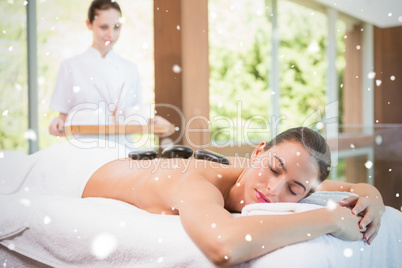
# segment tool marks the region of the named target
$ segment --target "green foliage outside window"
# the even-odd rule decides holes
[[[245,20],[233,19],[231,27],[225,29],[236,31],[238,25],[247,24],[255,28],[254,37],[243,50],[229,44],[236,40],[228,40],[221,42],[210,40],[210,94],[212,138],[221,143],[233,139],[237,142],[245,143],[244,135],[231,135],[226,122],[213,120],[215,116],[224,115],[236,122],[244,122],[258,115],[266,120],[253,120],[254,127],[267,130],[247,138],[265,140],[270,138],[269,134],[270,108],[270,98],[271,94],[269,81],[270,63],[271,30],[269,5],[265,5],[266,12],[260,13],[265,15],[265,22],[250,13]],[[281,92],[280,105],[281,113],[284,117],[281,121],[281,130],[297,126],[303,125],[309,116],[319,110],[323,116],[326,102],[326,74],[328,66],[326,55],[327,37],[327,22],[326,15],[287,1],[278,1],[280,47],[279,51],[280,73],[280,86]],[[339,84],[343,83],[344,55],[344,41],[345,25],[339,22],[337,42],[338,52],[337,67],[339,75]],[[221,9],[225,1],[216,0],[210,2],[210,9],[217,10]],[[217,28],[214,23],[210,23],[210,39],[215,37]],[[257,1],[248,4],[255,4],[257,8],[264,8],[265,1],[261,0],[257,6]],[[242,130],[234,133],[244,133],[246,125],[237,124]],[[240,121],[237,106],[241,102],[242,111]],[[255,12],[255,9],[241,9],[241,12]],[[224,15],[225,11],[216,17]],[[222,6],[217,8],[212,5]]]
[[[27,101],[28,96],[27,91],[27,65],[26,58],[27,54],[26,43],[26,18],[25,11],[26,7],[22,3],[19,5],[13,5],[9,3],[11,1],[0,1],[0,36],[0,150],[13,150],[28,151],[28,143],[24,137],[28,127],[27,116],[28,112]]]

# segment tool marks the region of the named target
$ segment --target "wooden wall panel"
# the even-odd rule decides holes
[[[362,25],[356,25],[347,32],[347,37],[345,40],[345,51],[346,65],[344,75],[343,100],[343,124],[348,125],[359,125],[363,124],[363,55],[363,40]],[[354,157],[345,159],[346,168],[345,170],[345,174],[347,181],[353,183],[362,182],[366,182],[367,178],[367,170],[364,165],[367,157]],[[342,130],[346,133],[358,133],[363,130],[355,127],[346,127]],[[356,48],[360,45],[360,49]],[[350,143],[345,146],[350,146]]]
[[[344,75],[343,100],[343,124],[363,124],[363,91],[363,70],[362,66],[363,60],[363,34],[361,30],[362,26],[357,25],[347,32],[347,38],[345,39],[346,47],[345,51],[346,65]],[[352,128],[343,130],[346,132],[359,132],[360,130],[356,128]],[[361,47],[361,49],[356,49],[357,45]]]
[[[179,128],[178,132],[168,138],[173,140],[174,144],[185,144],[197,149],[201,147],[209,146],[209,79],[208,42],[208,0],[191,1],[185,0],[154,0],[155,48],[155,101],[158,115],[165,117]],[[179,112],[169,107],[170,105],[174,106]]]
[[[155,72],[155,102],[157,114],[167,119],[176,126],[182,129],[181,118],[181,114],[177,113],[171,106],[175,107],[181,111],[183,109],[182,78],[181,72],[174,72],[172,67],[182,65],[181,31],[177,29],[177,25],[181,25],[181,0],[154,0],[154,50]],[[168,137],[177,143],[181,144],[180,131]]]
[[[187,122],[189,123],[186,130],[188,134],[185,139],[185,144],[197,149],[208,147],[210,142],[209,119],[209,61],[208,22],[208,0],[200,0],[194,1],[182,0],[182,36],[183,58],[183,111]]]
[[[375,82],[374,120],[379,120],[374,125],[387,124],[402,124],[402,106],[400,103],[402,99],[402,27],[395,27],[386,29],[374,28],[374,68],[376,75],[375,80],[381,81],[381,84]],[[382,144],[375,146],[375,186],[379,189],[383,196],[385,204],[401,210],[402,203],[402,125],[398,128],[387,128],[377,129],[376,134],[381,136],[383,141]],[[395,79],[390,79],[393,75]]]
[[[400,103],[402,99],[402,27],[398,27],[383,29],[375,27],[374,31],[375,67],[376,76],[375,79],[381,81],[381,85],[375,84],[375,119],[381,124],[389,124],[402,123],[402,107]],[[396,78],[393,81],[392,77]]]

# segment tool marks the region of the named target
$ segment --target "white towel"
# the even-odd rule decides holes
[[[50,202],[53,198],[62,196],[67,197],[75,197],[80,198],[87,181],[94,172],[101,166],[113,160],[126,157],[127,156],[124,148],[115,144],[110,143],[109,147],[88,149],[78,148],[68,141],[60,142],[31,155],[15,154],[4,153],[1,168],[1,181],[5,189],[0,193],[0,239],[14,235],[24,230],[28,227],[32,214],[45,202]]]
[[[351,196],[355,196],[357,195],[352,193],[346,192],[328,192],[318,191],[309,196],[309,197],[302,200],[298,203],[261,203],[251,204],[244,207],[242,211],[242,215],[262,215],[260,214],[269,215],[282,215],[287,214],[298,213],[315,209],[321,208],[324,206],[333,205],[346,198]]]
[[[54,267],[207,267],[213,267],[212,265],[188,236],[181,224],[179,216],[158,215],[152,214],[120,201],[102,198],[70,198],[58,197],[42,204],[31,217],[29,227],[20,235],[2,240],[0,243],[14,251]]]
[[[27,154],[21,152],[11,151],[0,151],[0,194],[9,194],[17,192],[20,188],[30,170],[36,162],[38,154],[28,156]]]
[[[353,242],[341,240],[330,235],[321,236],[315,239],[284,247],[247,263],[255,267],[310,267],[314,268],[329,267],[400,267],[402,260],[402,213],[399,211],[390,207],[386,207],[386,211],[383,216],[380,231],[371,246],[362,241],[355,241]],[[317,192],[298,203],[264,203],[247,205],[242,212],[242,216],[251,215],[278,215],[296,213],[329,206],[337,205],[339,201],[356,194],[345,192]]]

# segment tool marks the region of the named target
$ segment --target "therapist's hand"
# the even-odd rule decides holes
[[[166,119],[160,116],[156,116],[152,119],[149,119],[149,123],[152,124],[165,126],[169,126],[169,130],[171,130],[167,133],[159,134],[156,134],[157,136],[161,138],[169,136],[174,133],[174,129],[172,124]]]
[[[65,116],[61,115],[59,115],[53,119],[49,126],[49,133],[55,136],[65,136],[64,127],[65,120]]]
[[[374,196],[367,196],[363,197],[359,196],[352,196],[342,200],[339,204],[342,206],[347,207],[351,209],[354,215],[360,215],[363,217],[359,223],[359,227],[363,230],[365,230],[363,239],[370,245],[374,239],[377,235],[380,228],[381,222],[381,217],[385,211],[385,207],[383,203],[381,198],[377,198]]]

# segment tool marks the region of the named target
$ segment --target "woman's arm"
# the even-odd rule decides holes
[[[365,217],[359,222],[361,229],[368,228],[364,234],[364,239],[369,245],[371,243],[378,233],[381,223],[381,218],[385,210],[385,208],[381,194],[375,187],[369,184],[363,183],[354,184],[350,183],[335,181],[325,181],[316,189],[319,191],[345,191],[357,194],[360,197],[350,197],[343,200],[339,203],[342,206],[349,207],[354,215],[361,215]]]
[[[287,245],[316,238],[316,237],[330,233],[345,240],[358,240],[363,239],[358,224],[361,217],[353,215],[349,209],[340,206],[331,211],[324,208],[306,212],[288,215],[272,215],[250,216],[233,218],[231,214],[224,208],[224,199],[220,191],[212,184],[200,176],[194,175],[190,178],[183,179],[176,194],[176,207],[178,207],[182,224],[184,228],[194,242],[207,257],[215,264],[224,266],[238,264],[252,259]]]

